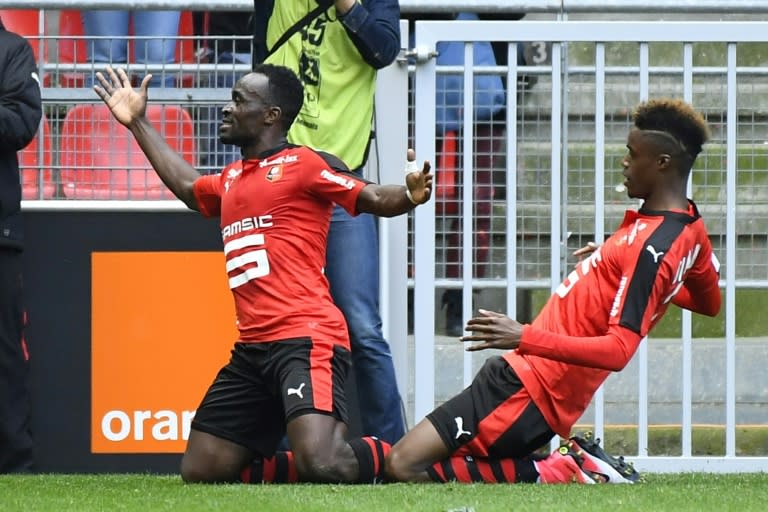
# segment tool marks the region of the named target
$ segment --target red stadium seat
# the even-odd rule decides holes
[[[174,197],[161,181],[142,152],[131,133],[115,120],[105,105],[78,105],[68,112],[62,126],[60,148],[61,179],[65,196],[75,199],[173,199]],[[176,105],[148,105],[147,116],[171,147],[185,158],[191,165],[195,165],[194,130],[191,118],[185,110]]]
[[[80,11],[76,10],[62,10],[59,14],[59,36],[63,36],[58,41],[58,62],[62,64],[66,64],[87,63],[87,51],[86,42],[83,36],[83,28]],[[59,82],[62,87],[84,87],[85,72],[66,71],[59,74]]]
[[[454,131],[447,131],[442,140],[442,145],[437,156],[437,165],[435,171],[436,176],[435,199],[435,204],[437,215],[456,215],[458,212],[458,206],[460,199],[458,195],[458,134]]]
[[[0,10],[0,17],[6,29],[26,37],[32,47],[34,53],[35,59],[39,61],[40,55],[39,51],[41,42],[39,38],[45,32],[40,30],[40,11],[36,9],[19,10],[13,9]],[[44,47],[43,58],[46,59],[45,44]]]
[[[49,199],[53,197],[55,192],[55,187],[52,181],[51,172],[52,159],[50,129],[47,118],[43,117],[42,137],[40,130],[29,145],[18,153],[18,157],[22,184],[22,197],[27,200],[44,198]],[[40,182],[41,172],[42,170],[42,188]],[[42,148],[40,142],[42,138]]]
[[[175,62],[183,64],[193,64],[197,63],[197,55],[195,49],[195,40],[191,38],[187,39],[178,39],[176,47],[176,55]],[[193,15],[191,11],[183,11],[180,16],[179,33],[179,37],[188,37],[194,35]],[[190,88],[194,86],[195,75],[192,73],[180,73],[179,86]]]

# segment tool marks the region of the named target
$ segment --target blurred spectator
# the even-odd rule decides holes
[[[32,48],[23,37],[5,30],[0,19],[0,132],[0,474],[31,471],[33,462],[33,447],[30,426],[30,401],[28,385],[29,357],[23,334],[25,319],[22,290],[22,258],[23,240],[21,210],[21,188],[17,153],[31,142],[38,130],[42,114],[40,84]]]
[[[121,11],[94,10],[82,12],[83,28],[85,36],[95,36],[87,43],[88,62],[94,64],[94,71],[103,71],[106,64],[116,65],[127,64],[129,60],[129,43],[126,37],[130,34],[136,37],[133,43],[133,62],[140,64],[167,64],[174,63],[180,16],[180,11]],[[174,87],[177,73],[151,71],[153,78],[151,84],[157,86]],[[91,87],[94,81],[93,72],[86,79],[86,86]]]
[[[201,85],[229,90],[244,73],[235,71],[233,64],[251,64],[252,54],[253,15],[241,12],[225,11],[207,11],[194,14],[195,34],[199,35],[203,44],[200,52],[201,62],[216,63],[218,68],[203,80]],[[222,100],[221,104],[201,107],[200,111],[199,136],[201,142],[200,157],[200,167],[207,173],[218,173],[226,165],[241,158],[239,147],[232,145],[224,145],[219,138],[219,127],[222,115],[221,110],[227,102]],[[247,39],[239,39],[232,36],[248,36]]]
[[[264,0],[255,0],[254,62],[258,62],[292,26],[319,5],[325,9],[269,56],[267,62],[288,66],[298,74],[304,86],[305,94],[303,106],[288,135],[289,142],[308,146],[337,155],[357,176],[362,176],[371,141],[374,97],[377,70],[391,64],[400,52],[399,5],[397,0],[366,0],[362,3],[352,0],[323,0],[319,2],[274,2],[273,8]],[[363,433],[394,443],[404,434],[405,424],[390,348],[382,333],[382,323],[379,311],[379,262],[377,220],[373,215],[365,214],[353,217],[336,205],[329,230],[325,271],[334,301],[344,314],[350,334],[356,391],[358,395]]]

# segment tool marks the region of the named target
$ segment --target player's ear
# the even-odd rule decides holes
[[[274,124],[278,122],[282,116],[282,111],[280,107],[276,106],[272,106],[266,110],[264,116],[265,124],[270,125]]]
[[[665,153],[661,153],[658,157],[657,162],[660,168],[665,169],[669,167],[671,161],[671,157],[670,155]]]

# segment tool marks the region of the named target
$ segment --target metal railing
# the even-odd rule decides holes
[[[458,279],[442,277],[434,263],[439,249],[435,202],[416,209],[414,235],[414,303],[426,310],[436,309],[436,288],[460,287],[465,320],[481,300],[473,299],[473,291],[502,289],[504,309],[514,315],[519,287],[555,289],[572,264],[567,255],[588,240],[602,241],[617,223],[621,210],[634,205],[615,192],[608,168],[618,169],[629,124],[628,113],[637,102],[652,97],[673,95],[687,100],[706,113],[715,135],[693,173],[692,194],[701,206],[723,269],[724,315],[723,358],[701,358],[717,376],[720,395],[714,406],[725,427],[725,457],[693,457],[692,431],[706,414],[701,408],[700,389],[693,386],[693,333],[691,314],[682,314],[680,339],[671,341],[683,372],[676,378],[653,371],[658,362],[657,344],[644,342],[627,370],[637,375],[634,411],[626,405],[626,395],[616,385],[622,374],[613,375],[597,395],[583,421],[593,425],[598,437],[604,437],[606,423],[629,423],[638,426],[638,452],[633,458],[639,467],[652,471],[765,471],[768,458],[736,456],[737,390],[753,386],[745,366],[737,373],[737,355],[745,356],[750,340],[736,332],[736,290],[768,287],[764,258],[768,256],[763,227],[768,212],[761,155],[767,133],[762,130],[761,84],[767,71],[761,56],[750,59],[751,51],[762,55],[765,23],[685,22],[517,22],[513,28],[505,22],[416,22],[416,52],[426,56],[441,41],[507,41],[511,30],[517,42],[551,42],[551,64],[535,71],[512,63],[503,69],[507,83],[516,83],[520,74],[543,71],[536,85],[538,103],[548,105],[539,140],[550,144],[530,144],[524,135],[527,103],[508,101],[506,119],[518,120],[507,124],[505,184],[506,198],[501,224],[500,275],[478,278],[474,257],[472,209],[462,210],[462,274]],[[415,315],[415,418],[422,418],[446,392],[434,384],[451,371],[437,371],[436,354],[445,349],[434,334],[438,327],[431,315]],[[676,402],[673,416],[682,427],[682,453],[678,456],[649,456],[649,425],[668,414],[650,400],[653,396]],[[466,45],[464,77],[463,205],[472,204],[473,162],[472,76],[484,70],[472,66],[471,42]],[[415,113],[416,152],[423,157],[435,160],[435,110],[429,102],[417,102]],[[429,58],[416,66],[415,86],[418,99],[435,97],[435,75],[442,70]],[[468,384],[483,359],[466,352],[463,360],[462,379],[448,396]],[[750,395],[766,404],[758,384]],[[576,51],[582,52],[583,65],[573,66]],[[746,418],[748,405],[738,404],[739,414]],[[525,262],[526,249],[537,256]],[[530,214],[538,228],[530,232]],[[539,181],[527,182],[532,171]]]

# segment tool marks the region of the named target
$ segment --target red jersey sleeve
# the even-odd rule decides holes
[[[523,327],[520,345],[517,350],[521,354],[537,356],[565,363],[613,371],[620,371],[630,361],[641,341],[642,337],[635,332],[619,325],[613,324],[605,335],[585,337],[571,336],[551,332],[528,325]]]
[[[222,174],[210,175],[202,176],[196,180],[193,185],[193,189],[200,213],[206,217],[218,217],[221,213],[221,204]]]
[[[329,199],[343,208],[352,215],[358,215],[356,204],[358,196],[362,190],[369,182],[348,171],[347,167],[342,161],[330,154],[317,152],[316,154],[318,158],[317,165],[308,166],[306,170],[308,183],[308,187],[312,194]]]
[[[696,313],[715,317],[719,312],[722,299],[719,284],[719,262],[712,250],[710,241],[706,238],[702,249],[694,265],[686,276],[683,287],[672,300],[673,304]]]

